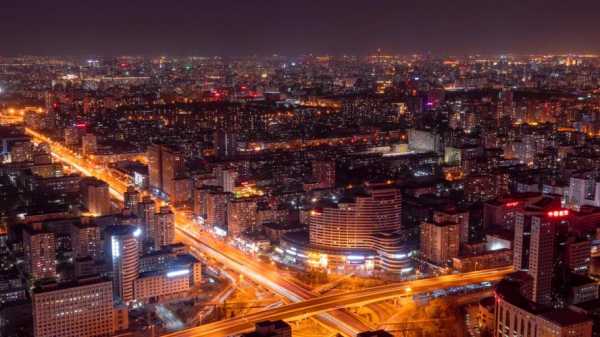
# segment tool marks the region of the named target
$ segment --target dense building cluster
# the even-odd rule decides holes
[[[31,315],[34,336],[108,336],[128,329],[127,311],[136,305],[184,295],[203,280],[200,262],[174,241],[177,221],[245,252],[305,271],[325,271],[401,280],[514,266],[514,272],[496,286],[494,304],[482,303],[483,326],[496,336],[592,336],[600,327],[592,321],[598,314],[597,254],[600,230],[600,58],[592,55],[473,56],[469,57],[393,56],[379,52],[367,57],[318,56],[246,58],[193,57],[60,59],[34,57],[0,58],[0,222],[2,229],[0,300],[5,316],[21,310]],[[249,336],[288,336],[292,334],[285,322],[263,322]]]

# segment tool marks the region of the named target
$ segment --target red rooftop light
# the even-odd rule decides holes
[[[547,216],[550,217],[555,218],[568,216],[569,214],[569,210],[553,210],[555,211],[551,211],[547,212]]]

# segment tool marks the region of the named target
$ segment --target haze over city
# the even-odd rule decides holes
[[[448,1],[439,0],[407,1],[380,0],[367,2],[354,0],[302,1],[234,1],[174,1],[167,3],[155,0],[116,1],[112,0],[95,2],[67,0],[50,1],[6,0],[0,4],[0,54],[6,55],[115,56],[124,54],[151,55],[239,56],[280,54],[289,56],[312,53],[329,54],[366,54],[378,48],[394,53],[435,53],[464,55],[470,53],[584,53],[597,52],[600,44],[600,23],[597,19],[600,4],[593,0],[560,1],[556,0],[498,1],[487,0],[481,1],[470,0]]]

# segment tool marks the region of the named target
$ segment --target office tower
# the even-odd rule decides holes
[[[54,234],[42,228],[42,223],[36,223],[24,228],[23,233],[23,245],[25,261],[24,265],[25,269],[33,281],[48,278],[54,278],[57,276],[56,271],[56,242]]]
[[[109,280],[101,279],[82,279],[77,282],[58,284],[54,283],[35,289],[32,296],[33,326],[35,337],[89,337],[110,336],[114,333],[113,312],[113,293],[112,284]]]
[[[515,224],[514,229],[515,233],[514,238],[514,243],[513,264],[514,270],[521,270],[529,268],[529,260],[531,229],[531,215],[521,211],[515,214]]]
[[[530,252],[528,273],[530,274],[533,280],[532,291],[530,299],[536,303],[547,304],[551,303],[552,279],[552,275],[554,264],[555,223],[537,216],[532,218]]]
[[[175,238],[175,233],[174,214],[168,206],[164,206],[166,207],[161,207],[159,213],[156,214],[156,228],[154,232],[155,236],[154,239],[155,245],[155,249],[159,249],[162,247],[173,243]]]
[[[335,187],[336,171],[336,165],[335,161],[328,161],[321,160],[312,162],[312,173],[313,177],[317,180],[319,187],[324,189],[331,188]]]
[[[257,202],[255,198],[245,198],[243,199],[235,199],[230,201],[227,205],[227,231],[229,235],[236,237],[248,230],[252,231],[256,229],[257,221]]]
[[[88,211],[96,216],[107,215],[111,213],[111,205],[109,187],[107,183],[101,180],[90,177],[81,180],[80,185],[80,192],[82,196],[82,202]]]
[[[131,210],[135,213],[136,213],[137,207],[140,200],[140,195],[138,191],[132,186],[129,186],[124,194],[124,207],[127,209]]]
[[[71,238],[72,242],[71,245],[76,258],[82,258],[89,257],[95,260],[102,256],[101,238],[100,227],[95,224],[78,222],[71,225]]]
[[[221,130],[216,130],[213,135],[213,143],[214,147],[215,155],[220,158],[225,158],[235,156],[237,152],[237,135],[234,133]]]
[[[276,321],[265,321],[259,322],[255,324],[255,331],[243,334],[242,333],[242,337],[292,337],[292,331],[290,325],[281,320]]]
[[[176,190],[175,179],[181,174],[184,168],[184,158],[182,153],[176,149],[162,144],[153,144],[149,146],[147,151],[149,163],[149,183],[152,190],[155,193],[171,200],[175,200]]]
[[[162,190],[162,175],[161,152],[161,144],[150,144],[147,149],[148,164],[149,184],[151,189],[156,190]]]
[[[175,149],[164,146],[162,148],[162,189],[164,193],[168,196],[169,200],[176,202],[176,184],[175,180],[179,174],[180,175],[183,170],[184,166],[184,161],[183,154]]]
[[[515,218],[515,233],[513,257],[513,265],[516,270],[525,271],[531,279],[531,290],[526,295],[530,300],[540,304],[550,304],[552,292],[552,275],[554,271],[555,258],[559,257],[554,253],[558,251],[557,244],[557,226],[566,221],[570,211],[561,209],[554,209],[552,204],[544,205],[540,200],[540,205],[536,204],[530,205],[527,209],[518,211]]]
[[[86,133],[82,138],[82,152],[84,155],[88,155],[95,154],[97,151],[97,139],[95,135],[91,133]]]
[[[458,256],[460,246],[459,233],[459,225],[453,222],[444,222],[440,223],[430,222],[424,222],[421,224],[420,245],[421,256],[425,259],[433,263],[441,266],[445,266],[454,258]]]
[[[207,217],[205,222],[208,227],[212,227],[217,226],[224,230],[226,225],[227,207],[227,203],[229,198],[229,194],[224,192],[211,192],[207,194],[206,205],[207,203]]]
[[[378,186],[372,185],[363,193],[357,193],[346,200],[336,205],[330,205],[322,207],[311,212],[309,220],[309,233],[310,243],[318,246],[334,248],[372,248],[372,237],[380,232],[401,230],[401,191],[385,186]]]
[[[141,229],[127,225],[111,226],[106,228],[105,241],[107,255],[106,257],[107,267],[112,274],[113,288],[114,295],[121,299],[123,302],[128,303],[134,299],[134,280],[138,277],[139,271],[139,260],[138,243],[141,233]]]

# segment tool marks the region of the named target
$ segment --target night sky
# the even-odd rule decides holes
[[[432,52],[438,54],[562,52],[600,52],[600,0],[392,0],[276,0],[161,0],[94,0],[0,0],[0,55],[36,54],[41,55],[119,55],[124,54],[219,55],[230,56],[279,54],[296,55],[305,53],[364,54],[379,48],[392,53]]]

